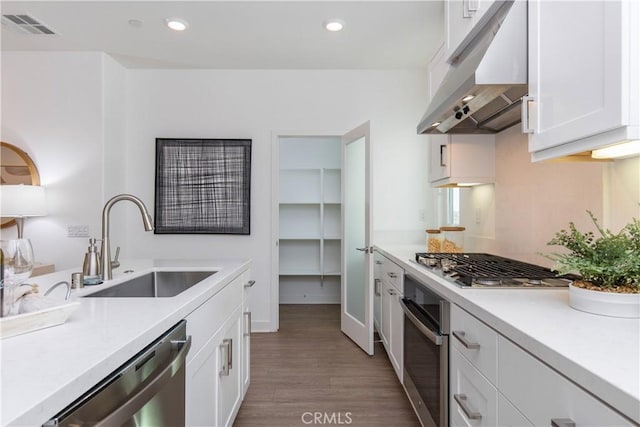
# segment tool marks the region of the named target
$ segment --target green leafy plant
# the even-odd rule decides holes
[[[607,290],[613,290],[624,287],[629,292],[640,292],[640,221],[634,218],[631,223],[627,224],[619,233],[615,234],[601,227],[592,212],[587,211],[597,229],[599,237],[592,232],[584,233],[578,230],[573,222],[569,222],[569,229],[557,232],[554,238],[547,244],[562,246],[568,249],[569,253],[555,253],[544,256],[556,262],[553,268],[561,274],[577,272],[582,276],[583,281],[590,282],[593,286]]]

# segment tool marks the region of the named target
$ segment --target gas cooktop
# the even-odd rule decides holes
[[[511,259],[484,253],[416,253],[416,262],[426,267],[441,272],[442,276],[462,287],[489,288],[548,288],[567,287],[571,281],[578,277],[573,275],[560,275],[547,268]]]

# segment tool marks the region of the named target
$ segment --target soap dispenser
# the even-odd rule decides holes
[[[90,238],[89,243],[88,252],[85,254],[83,266],[83,281],[84,285],[95,285],[101,283],[100,268],[100,259],[97,247],[95,238]]]

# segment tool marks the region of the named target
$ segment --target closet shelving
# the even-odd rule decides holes
[[[340,145],[339,140],[328,143],[319,141],[316,149],[322,153],[314,155],[309,148],[309,141],[281,141],[281,154],[279,208],[279,271],[281,290],[281,302],[293,303],[300,302],[339,302],[339,296],[341,240],[341,172],[339,167],[340,161]],[[284,163],[282,151],[287,150]],[[324,289],[329,285],[332,289]]]

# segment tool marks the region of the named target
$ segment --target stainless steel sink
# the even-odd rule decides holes
[[[117,285],[86,296],[87,298],[96,297],[109,297],[113,298],[126,297],[172,297],[177,295],[212,275],[216,273],[215,271],[156,271],[129,280]]]

